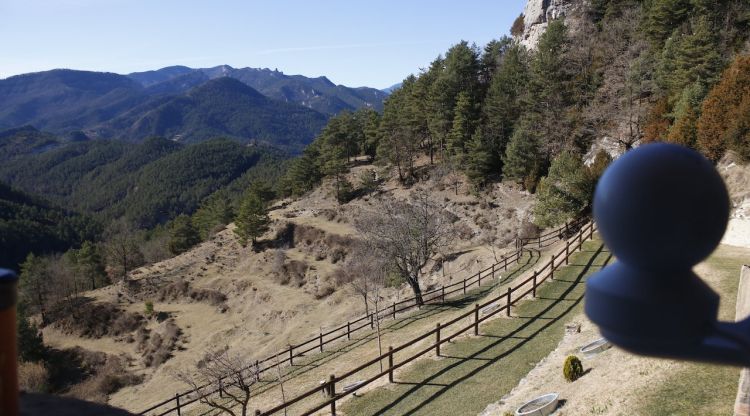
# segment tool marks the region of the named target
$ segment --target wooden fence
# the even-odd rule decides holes
[[[508,288],[507,292],[474,307],[475,308],[444,323],[438,323],[435,329],[427,332],[395,348],[389,347],[387,352],[340,375],[331,375],[326,383],[315,387],[270,409],[264,411],[256,410],[255,415],[265,416],[274,414],[312,395],[321,393],[331,396],[326,400],[300,414],[306,416],[330,406],[332,416],[336,414],[336,402],[386,375],[389,382],[393,382],[395,370],[434,350],[436,355],[440,357],[440,346],[471,330],[475,336],[479,334],[479,325],[493,316],[504,311],[510,317],[512,305],[529,295],[536,297],[536,288],[548,279],[553,279],[555,270],[568,263],[569,258],[572,253],[582,248],[583,242],[593,237],[596,228],[592,222],[584,227],[571,239],[566,241],[565,247],[559,252],[552,255],[549,262],[540,270],[533,272],[532,276],[512,288]],[[387,368],[345,390],[337,392],[336,384],[355,375],[372,366],[384,361],[388,363]],[[398,363],[393,355],[419,342],[429,338],[434,338],[435,342]],[[504,305],[480,316],[480,310],[504,300]],[[456,327],[460,327],[448,336],[441,336],[446,332]],[[468,319],[469,325],[460,326],[462,321]]]
[[[397,302],[326,331],[322,331],[314,337],[296,344],[291,344],[285,349],[262,360],[258,360],[250,367],[242,370],[251,370],[259,376],[268,371],[275,369],[277,357],[285,364],[294,365],[295,359],[314,351],[323,352],[326,345],[343,339],[350,340],[352,335],[363,329],[374,329],[375,321],[389,318],[396,319],[397,314],[419,307],[414,296]],[[496,274],[514,264],[520,262],[525,246],[530,245],[541,248],[551,245],[551,241],[566,238],[569,234],[579,230],[578,236],[582,235],[587,218],[582,218],[564,224],[560,227],[537,237],[516,239],[516,251],[500,258],[497,262],[473,275],[455,283],[428,291],[422,294],[424,304],[445,302],[446,297],[459,293],[463,296],[475,285],[481,287],[483,279],[494,279]],[[137,414],[144,415],[163,416],[174,413],[180,416],[184,407],[199,401],[200,397],[194,394],[198,389],[183,392],[151,406]],[[297,402],[316,392],[320,392],[322,386],[315,389],[287,402],[287,406]],[[485,303],[482,308],[496,302],[498,298]],[[221,389],[217,388],[209,394],[219,394]],[[264,412],[264,416],[284,408]],[[570,246],[569,239],[564,252],[568,253]],[[498,312],[501,308],[486,316],[491,316]],[[329,382],[323,387],[335,386]],[[418,338],[416,342],[425,338],[426,335]],[[394,353],[406,347],[402,345]],[[567,265],[567,253],[564,259]],[[506,296],[511,297],[510,290]],[[339,381],[345,377],[338,377]]]

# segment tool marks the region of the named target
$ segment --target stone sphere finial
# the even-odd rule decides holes
[[[722,179],[710,161],[695,151],[675,144],[656,143],[642,146],[627,153],[613,163],[605,172],[598,183],[593,202],[594,216],[604,241],[618,259],[634,268],[654,271],[688,269],[707,257],[718,245],[725,231],[729,216],[729,196]]]

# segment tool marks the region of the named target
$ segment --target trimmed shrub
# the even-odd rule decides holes
[[[566,358],[563,368],[563,374],[565,378],[568,382],[574,382],[582,376],[584,372],[582,364],[579,358],[573,355],[571,355]]]

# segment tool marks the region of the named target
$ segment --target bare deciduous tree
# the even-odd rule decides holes
[[[418,193],[411,203],[399,201],[385,201],[378,205],[375,210],[364,214],[356,223],[357,228],[362,232],[368,245],[373,253],[389,262],[406,281],[413,291],[418,305],[423,305],[420,278],[424,268],[430,260],[446,242],[451,232],[451,226],[442,208],[428,198],[425,193]]]
[[[354,292],[362,299],[365,309],[365,314],[369,316],[370,310],[370,305],[376,303],[374,297],[378,295],[380,288],[384,287],[387,271],[388,273],[388,262],[384,257],[374,255],[367,244],[361,243],[356,243],[353,247],[344,266],[337,273],[337,284],[349,284]]]
[[[259,381],[259,369],[252,364],[251,360],[245,359],[240,355],[224,349],[219,351],[208,353],[204,359],[196,365],[194,370],[181,371],[175,374],[176,378],[189,386],[198,397],[199,402],[233,416],[247,416],[249,403],[253,385]]]

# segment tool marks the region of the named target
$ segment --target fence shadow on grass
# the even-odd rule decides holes
[[[520,333],[564,301],[577,285],[583,282],[584,277],[592,267],[600,267],[594,264],[596,259],[605,250],[602,243],[577,275],[576,279],[558,296],[542,310],[530,318],[514,318],[528,320],[505,336],[500,336],[497,340],[464,358],[459,358],[460,361],[448,365],[420,382],[416,382],[413,387],[374,414],[379,416],[392,409],[409,396],[421,388],[429,385],[434,379],[463,364],[474,360],[484,353],[494,348],[509,339],[517,338],[516,334]],[[455,380],[431,395],[415,407],[401,414],[405,416],[414,414],[431,402],[446,393],[452,388],[474,376],[517,350],[568,314],[584,298],[582,293],[554,317],[546,322],[542,326],[527,337],[522,337],[521,341],[506,351],[486,361],[480,366]],[[611,258],[611,254],[607,258],[607,262]]]

